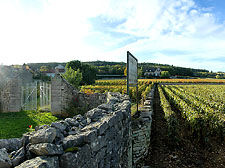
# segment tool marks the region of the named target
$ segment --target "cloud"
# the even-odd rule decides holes
[[[11,64],[27,62],[47,62],[60,61],[64,62],[76,59],[84,61],[95,60],[126,61],[126,51],[128,50],[138,57],[139,62],[156,62],[198,68],[210,68],[214,70],[225,70],[220,61],[223,60],[225,51],[225,22],[218,17],[211,6],[206,7],[202,7],[193,0],[102,0],[90,1],[86,0],[80,1],[44,0],[28,2],[24,0],[0,1],[0,48],[0,62]]]
[[[225,70],[224,66],[215,66],[220,63],[212,58],[217,57],[224,58],[225,50],[223,46],[225,45],[224,34],[225,27],[224,23],[218,23],[216,16],[212,13],[209,12],[212,10],[206,10],[196,5],[194,1],[187,0],[174,1],[171,0],[167,1],[153,1],[161,3],[152,3],[152,1],[139,1],[142,5],[125,9],[131,12],[126,19],[126,22],[120,25],[115,31],[119,31],[125,33],[138,37],[142,36],[147,37],[136,41],[132,41],[120,49],[121,51],[128,49],[134,52],[135,55],[140,58],[141,61],[146,61],[171,64],[189,67],[200,68],[209,68],[218,71],[221,67]],[[153,13],[144,11],[150,7],[156,7]],[[138,11],[142,11],[143,11],[142,15],[139,15]],[[202,61],[195,62],[195,60],[200,60]],[[148,59],[148,57],[153,58],[155,59]]]

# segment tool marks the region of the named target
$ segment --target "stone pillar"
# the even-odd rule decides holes
[[[60,115],[62,112],[62,89],[63,91],[62,84],[62,80],[60,75],[58,74],[57,73],[53,79],[52,78],[51,91],[51,111],[53,115]]]
[[[19,112],[21,109],[21,93],[22,81],[17,78],[15,79],[13,79],[7,83],[3,90],[1,94],[2,104],[2,112]]]

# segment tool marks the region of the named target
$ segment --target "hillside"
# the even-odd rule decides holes
[[[203,73],[204,74],[208,74],[209,72],[208,70],[202,69],[195,69],[191,68],[179,67],[171,65],[164,64],[148,63],[139,63],[138,66],[140,67],[138,67],[142,77],[144,77],[144,72],[148,71],[152,69],[160,68],[162,72],[163,71],[168,71],[171,76],[175,76],[175,75],[179,76],[183,76],[196,77],[198,76],[201,77]],[[98,61],[93,61],[89,62],[83,62],[89,64],[98,68],[99,72],[99,74],[110,74],[123,75],[123,72],[126,66],[126,63],[122,62],[116,62]]]
[[[156,76],[146,76],[145,73],[146,72],[154,71],[156,68],[160,68],[161,71],[167,72],[168,76],[168,77],[175,76],[179,78],[199,77],[206,78],[224,78],[224,73],[219,73],[209,72],[208,70],[202,69],[198,69],[182,67],[175,66],[166,64],[146,63],[140,63],[138,64],[139,74],[139,78],[153,78]],[[126,67],[126,63],[122,62],[117,62],[97,61],[91,61],[82,63],[87,64],[94,66],[97,70],[98,71],[98,75],[102,76],[107,75],[111,75],[122,76],[124,75],[124,71]],[[31,68],[32,69],[36,71],[40,70],[41,67],[45,66],[49,69],[55,69],[53,68],[60,64],[61,65],[66,66],[66,63],[55,62],[51,63],[52,62],[48,63],[30,63],[28,64]]]

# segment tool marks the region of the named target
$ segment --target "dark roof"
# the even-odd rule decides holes
[[[145,72],[155,72],[158,68],[149,68],[145,70],[147,71]],[[159,68],[159,69],[160,69],[161,68]]]

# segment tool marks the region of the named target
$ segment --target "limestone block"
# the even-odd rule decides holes
[[[66,168],[81,167],[85,167],[84,165],[91,167],[97,167],[97,165],[94,159],[92,159],[91,154],[91,150],[89,145],[85,145],[82,147],[78,149],[80,150],[77,151],[64,153],[64,154],[60,156],[60,167]]]
[[[3,148],[7,148],[5,149],[9,152],[15,151],[22,147],[22,139],[20,138],[13,138],[11,139],[0,139],[0,149]]]
[[[74,147],[82,146],[84,143],[84,139],[85,135],[81,134],[77,134],[79,135],[70,135],[64,138],[63,141],[63,149],[65,150],[69,148]]]
[[[86,113],[86,117],[91,119],[92,121],[96,121],[100,119],[103,115],[104,110],[97,108],[95,108],[91,110]]]
[[[10,158],[9,159],[8,154],[5,148],[1,148],[3,149],[0,149],[0,168],[10,168],[12,164]]]
[[[53,122],[51,125],[51,127],[53,127],[60,130],[62,132],[64,132],[67,127],[68,126],[64,124],[59,122]]]
[[[58,155],[63,154],[63,149],[62,145],[57,145],[49,143],[39,143],[41,144],[36,144],[32,145],[29,147],[29,151],[35,154],[40,156],[45,155]]]
[[[79,125],[79,123],[76,119],[72,118],[66,118],[65,121],[71,126],[73,126],[78,127]]]
[[[33,135],[32,134],[29,138],[31,144],[46,143],[52,143],[54,140],[56,136],[56,129],[54,128],[46,128],[48,129],[43,129],[36,131]]]
[[[12,164],[14,167],[17,166],[25,160],[25,150],[23,146],[22,148],[21,148],[17,151],[16,152],[12,157],[11,160],[12,160]]]
[[[59,161],[57,156],[52,157],[48,157],[42,156],[41,157],[37,157],[33,159],[29,160],[28,160],[24,162],[18,166],[14,167],[17,168],[35,168],[33,167],[38,168],[59,168]]]

